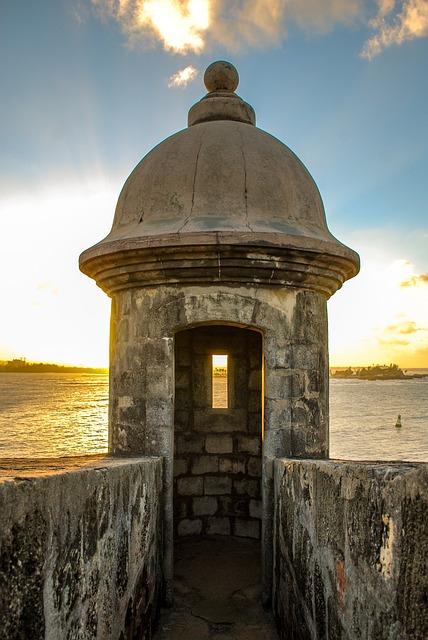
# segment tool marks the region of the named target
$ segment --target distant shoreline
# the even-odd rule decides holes
[[[428,372],[407,374],[407,370],[404,371],[396,365],[375,365],[367,367],[330,367],[329,373],[330,378],[337,379],[366,380],[406,380],[424,378],[428,377]],[[15,361],[0,362],[0,373],[55,373],[96,374],[105,375],[109,373],[109,369],[101,367],[84,367],[65,365],[61,365],[50,363],[29,363],[24,360],[13,360]]]
[[[375,365],[367,367],[354,368],[350,367],[346,368],[340,368],[330,367],[330,377],[336,379],[367,380],[408,380],[428,377],[428,373],[416,373],[408,374],[396,365],[392,364],[388,366],[384,365]]]
[[[52,363],[28,363],[21,361],[23,362],[9,362],[4,364],[0,364],[0,373],[74,373],[103,374],[108,374],[108,368],[84,367],[50,364]]]

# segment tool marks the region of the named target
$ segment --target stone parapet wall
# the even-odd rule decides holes
[[[5,639],[26,638],[33,640],[102,640],[149,639],[156,619],[162,588],[161,556],[162,552],[161,508],[162,502],[162,460],[158,458],[118,458],[90,456],[86,458],[33,461],[0,461],[0,594],[0,636]]]
[[[348,461],[276,460],[275,467],[274,612],[281,639],[294,640],[409,640],[425,640],[428,636],[428,610],[427,606],[428,584],[427,560],[428,556],[428,465],[404,463],[352,463]]]

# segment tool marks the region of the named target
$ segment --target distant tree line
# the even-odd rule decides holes
[[[107,368],[80,367],[54,364],[50,363],[35,363],[27,362],[23,359],[14,360],[5,362],[0,362],[0,372],[29,373],[80,373],[103,374],[109,373]]]
[[[388,379],[399,379],[409,377],[415,377],[413,376],[406,376],[402,369],[400,369],[398,365],[394,364],[388,365],[375,365],[367,367],[357,368],[348,367],[347,369],[341,370],[336,370],[332,375],[332,377],[336,378],[373,380]]]

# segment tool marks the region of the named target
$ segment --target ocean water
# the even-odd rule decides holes
[[[107,452],[108,395],[108,375],[62,374],[0,373],[0,457],[34,457],[67,456]],[[412,380],[370,381],[330,379],[330,457],[351,460],[390,460],[428,461],[428,377]],[[402,415],[402,428],[395,427],[398,414]]]
[[[385,460],[428,461],[428,376],[420,379],[380,381],[330,379],[330,457],[353,460]],[[401,415],[402,428],[396,428],[397,416]],[[428,374],[428,370],[413,370],[421,373]]]
[[[108,397],[108,375],[41,373],[6,373],[0,372],[0,457],[39,457],[66,456],[99,453],[107,451]]]

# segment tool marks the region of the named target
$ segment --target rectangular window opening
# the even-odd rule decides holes
[[[212,408],[217,409],[228,409],[228,356],[217,354],[212,356]]]

